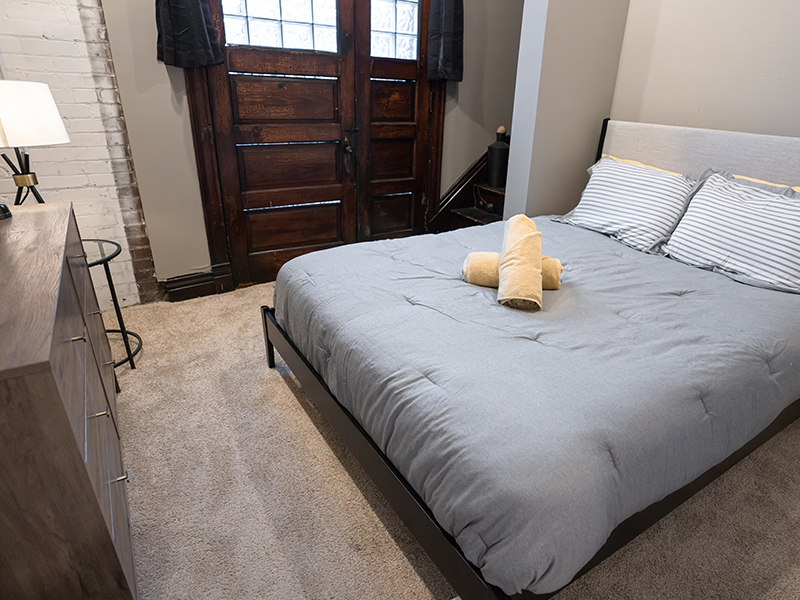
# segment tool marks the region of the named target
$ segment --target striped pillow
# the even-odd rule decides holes
[[[604,157],[589,169],[590,179],[582,194],[578,205],[571,213],[558,220],[609,235],[634,248],[648,251],[659,241],[669,235],[685,210],[694,182],[687,177],[631,161],[624,161],[610,157]]]
[[[666,253],[671,257],[694,266],[715,270],[743,282],[768,288],[800,293],[800,193],[785,187],[773,187],[735,178],[727,173],[712,173],[693,197],[685,213],[665,247]]]

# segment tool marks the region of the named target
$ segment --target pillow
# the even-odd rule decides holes
[[[683,213],[695,182],[688,177],[632,161],[627,161],[606,155],[589,169],[590,179],[582,194],[578,206],[571,212],[558,220],[608,235],[636,249],[648,251],[670,234]]]
[[[669,256],[694,266],[715,270],[741,282],[768,288],[800,293],[800,193],[786,186],[775,186],[754,182],[725,173],[712,171],[695,195],[664,249]]]
[[[781,188],[780,192],[784,192],[784,188],[791,188],[793,191],[800,192],[800,186],[791,186],[782,184],[778,184],[767,182],[762,180],[740,175],[733,174],[732,177],[736,179],[746,180],[755,183],[757,183],[776,188]]]

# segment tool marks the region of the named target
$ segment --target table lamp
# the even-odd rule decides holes
[[[31,171],[29,155],[24,151],[25,147],[50,145],[66,143],[70,141],[57,107],[47,83],[10,80],[0,80],[0,148],[14,148],[18,164],[14,164],[5,153],[1,155],[12,171],[17,190],[15,205],[22,204],[31,192],[39,203],[45,203],[36,187],[38,183],[35,173]],[[11,215],[7,207],[0,203],[0,218],[7,218]],[[23,197],[23,191],[27,187],[27,191]]]

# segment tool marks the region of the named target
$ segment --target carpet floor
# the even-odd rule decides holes
[[[126,325],[145,339],[134,371],[123,365],[117,371],[122,391],[117,400],[124,456],[129,473],[128,496],[139,591],[141,600],[259,599],[291,600],[452,599],[456,594],[310,403],[298,383],[279,357],[276,369],[267,369],[259,306],[272,303],[272,283],[180,303],[155,303],[124,309]],[[555,598],[559,600],[598,599],[677,599],[775,600],[800,597],[800,426],[796,423]],[[120,356],[120,344],[114,343],[115,356]]]

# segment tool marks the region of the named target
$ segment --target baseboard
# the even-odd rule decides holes
[[[167,279],[163,282],[167,295],[167,299],[171,302],[181,301],[198,297],[216,294],[217,292],[213,273],[197,273],[179,276]]]
[[[211,272],[205,272],[189,274],[166,279],[162,283],[168,301],[174,302],[231,291],[235,288],[230,262],[211,265]]]
[[[222,293],[232,291],[235,287],[232,274],[232,269],[230,261],[225,263],[215,264],[211,266],[216,293]]]

